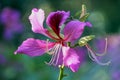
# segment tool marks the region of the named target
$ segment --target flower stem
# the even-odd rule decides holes
[[[64,74],[64,65],[60,66],[62,65],[59,66],[60,70],[58,80],[62,80],[65,76],[68,76]]]

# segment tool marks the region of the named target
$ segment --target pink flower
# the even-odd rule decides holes
[[[73,48],[71,48],[65,44],[67,44],[67,42],[72,42],[78,39],[81,35],[83,31],[85,26],[90,26],[91,28],[91,24],[88,22],[81,22],[77,20],[74,20],[69,22],[65,25],[63,29],[63,34],[61,28],[69,16],[70,14],[70,12],[60,11],[55,12],[51,12],[48,16],[46,20],[46,24],[49,26],[50,30],[44,28],[43,26],[43,22],[45,18],[44,14],[45,15],[43,10],[41,9],[37,10],[39,9],[34,8],[32,11],[31,15],[29,17],[30,22],[32,25],[32,30],[33,32],[42,34],[56,41],[54,42],[49,42],[44,40],[40,40],[31,38],[29,38],[22,43],[15,52],[15,54],[20,53],[25,54],[31,56],[40,56],[45,53],[49,51],[49,52],[52,56],[52,58],[48,64],[53,65],[63,65],[68,67],[74,72],[76,72],[79,68],[81,61],[80,62],[80,57],[79,53],[83,53],[82,52],[78,52]]]

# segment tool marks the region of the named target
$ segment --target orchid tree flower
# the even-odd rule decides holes
[[[70,12],[62,11],[51,12],[48,16],[46,20],[46,24],[48,25],[50,29],[47,29],[43,27],[43,23],[45,19],[45,15],[44,10],[40,9],[33,8],[32,11],[31,15],[29,17],[30,22],[32,25],[32,31],[35,33],[39,33],[44,35],[54,40],[56,42],[53,42],[42,40],[31,38],[29,38],[22,43],[15,52],[15,54],[19,53],[22,54],[26,54],[26,55],[34,57],[35,56],[40,56],[49,51],[49,54],[53,55],[49,63],[47,64],[51,65],[60,66],[58,65],[63,65],[68,67],[74,72],[78,71],[80,64],[81,63],[79,53],[81,53],[82,52],[78,52],[73,48],[69,47],[67,44],[67,42],[73,42],[79,38],[83,32],[85,26],[87,26],[91,27],[91,24],[88,22],[81,22],[78,20],[73,20],[69,22],[66,25],[65,23],[67,19],[70,15]],[[63,29],[63,32],[62,30],[62,26],[65,25]]]

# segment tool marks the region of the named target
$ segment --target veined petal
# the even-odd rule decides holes
[[[72,21],[67,24],[66,25],[63,31],[64,33],[64,40],[67,41],[73,41],[79,38],[81,35],[83,31],[85,26],[87,26],[91,27],[92,25],[88,22],[81,22],[77,20],[73,20],[75,21]]]
[[[40,33],[44,34],[45,30],[43,27],[43,22],[45,18],[45,16],[43,15],[45,15],[43,10],[41,9],[37,10],[39,9],[34,8],[33,10],[32,8],[32,12],[30,16],[29,17],[30,22],[32,25],[32,31],[36,33]]]
[[[63,54],[63,63],[66,67],[67,66],[74,72],[78,71],[80,64],[79,56],[78,55],[75,50],[70,48],[71,47],[64,47],[62,48]]]
[[[39,56],[45,53],[46,52],[48,51],[46,50],[49,50],[56,44],[52,42],[46,42],[48,41],[41,40],[30,38],[26,40],[18,47],[18,48],[15,52],[15,54],[19,53],[28,55],[29,56]]]
[[[59,36],[60,28],[60,27],[66,20],[69,16],[71,14],[68,12],[62,11],[58,11],[56,12],[51,12],[48,16],[46,21],[47,25],[51,27],[55,33]]]

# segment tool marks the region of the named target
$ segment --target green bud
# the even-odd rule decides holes
[[[86,36],[81,38],[80,39],[78,42],[79,46],[85,46],[88,42],[94,38],[95,38],[95,35],[88,35],[90,36]]]
[[[87,17],[88,19],[89,13],[87,13],[87,10],[85,5],[83,3],[82,8],[81,14],[79,20],[83,22],[86,21]]]
[[[86,7],[83,3],[82,8],[80,18],[82,18],[87,12]]]
[[[82,18],[81,16],[80,21],[85,22],[89,15],[89,13],[86,13]]]

